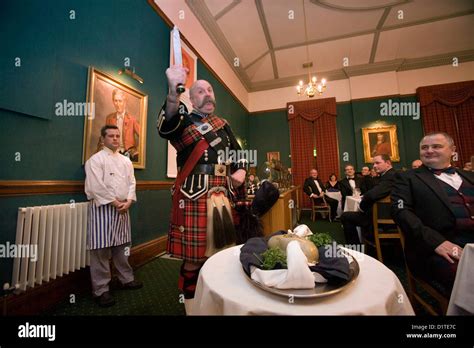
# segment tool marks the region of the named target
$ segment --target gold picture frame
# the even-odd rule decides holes
[[[280,161],[280,152],[267,152],[267,161],[270,162],[271,162],[272,159],[275,159],[276,161]]]
[[[119,122],[122,124],[121,145],[121,153],[129,157],[132,161],[134,168],[141,169],[145,169],[146,153],[146,138],[147,112],[148,96],[137,90],[98,70],[93,67],[89,67],[88,85],[87,92],[87,105],[90,105],[85,118],[83,146],[83,164],[94,154],[102,149],[102,145],[100,139],[100,129],[107,124],[113,124],[117,125],[117,113],[120,109],[124,114],[124,118]],[[117,102],[117,98],[123,98],[124,107],[118,106]],[[116,96],[115,102],[112,96]]]
[[[398,139],[397,136],[397,125],[388,125],[390,126],[385,126],[369,128],[362,128],[362,133],[364,152],[364,157],[365,163],[372,163],[374,156],[381,154],[388,154],[390,157],[392,162],[400,162]]]

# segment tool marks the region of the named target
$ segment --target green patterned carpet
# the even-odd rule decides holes
[[[180,301],[177,285],[178,277],[181,261],[161,257],[152,261],[135,271],[136,278],[144,282],[144,287],[140,290],[116,291],[112,293],[117,302],[114,306],[107,308],[101,308],[96,305],[90,294],[77,295],[75,303],[65,301],[49,311],[42,314],[47,315],[70,315],[74,316],[101,315],[185,315],[184,306]],[[398,276],[406,291],[408,291],[404,262],[400,245],[393,241],[383,245],[384,263]],[[320,219],[315,222],[310,221],[309,212],[303,212],[300,223],[308,225],[313,232],[322,232],[330,234],[338,243],[346,243],[341,225],[338,221],[332,223]],[[375,250],[366,250],[369,255],[375,257]],[[417,313],[422,315],[427,314],[422,310],[416,309]]]
[[[113,291],[112,294],[116,301],[115,305],[111,307],[105,308],[98,307],[93,299],[91,294],[85,294],[76,297],[76,303],[72,304],[67,301],[62,303],[52,310],[45,313],[47,315],[71,315],[75,316],[90,315],[185,315],[184,304],[179,303],[179,293],[177,287],[178,277],[181,261],[163,258],[157,258],[136,270],[135,275],[136,279],[141,280],[144,284],[143,288],[136,290],[121,290]]]

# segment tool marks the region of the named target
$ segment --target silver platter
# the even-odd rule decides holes
[[[352,285],[358,277],[360,270],[359,265],[355,258],[346,251],[344,252],[353,259],[349,262],[350,272],[350,278],[348,281],[337,284],[317,283],[314,289],[279,289],[268,287],[252,279],[244,272],[245,276],[249,279],[252,284],[268,292],[289,298],[316,298],[328,296],[336,294],[346,289]]]

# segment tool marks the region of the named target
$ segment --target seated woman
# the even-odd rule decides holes
[[[327,181],[325,187],[328,192],[339,192],[340,190],[339,183],[337,179],[337,176],[333,173],[332,173],[329,178],[329,181]]]

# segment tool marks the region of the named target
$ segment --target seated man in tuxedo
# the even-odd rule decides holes
[[[312,169],[310,172],[310,176],[305,181],[303,187],[303,191],[317,204],[322,204],[323,202],[324,190],[324,186],[321,181],[318,177],[318,173],[317,169]],[[337,214],[338,200],[325,196],[324,198],[326,202],[331,208],[331,220],[334,220]]]
[[[341,217],[341,222],[342,222],[347,244],[361,244],[356,227],[359,226],[363,227],[367,231],[372,231],[372,207],[374,203],[390,194],[393,186],[395,170],[392,167],[391,161],[389,156],[385,154],[378,155],[373,158],[373,167],[381,177],[378,183],[364,194],[360,203],[359,210],[358,212],[344,212]]]
[[[428,134],[421,139],[420,146],[420,158],[423,163],[421,167],[402,173],[397,173],[394,188],[392,194],[392,216],[403,232],[405,239],[405,255],[408,266],[412,273],[429,281],[435,281],[443,286],[446,296],[450,293],[454,283],[458,262],[461,256],[465,243],[474,243],[474,173],[454,168],[450,162],[455,150],[453,139],[446,133],[439,132]]]
[[[360,187],[362,196],[364,194],[375,186],[377,182],[377,180],[371,176],[370,168],[366,166],[365,166],[363,167],[362,167]]]
[[[352,196],[353,192],[356,188],[360,189],[361,185],[361,179],[355,175],[355,170],[353,165],[347,164],[344,168],[345,174],[345,178],[342,179],[339,184],[342,198],[341,202],[342,206],[343,210],[345,205],[345,200],[347,196]]]

